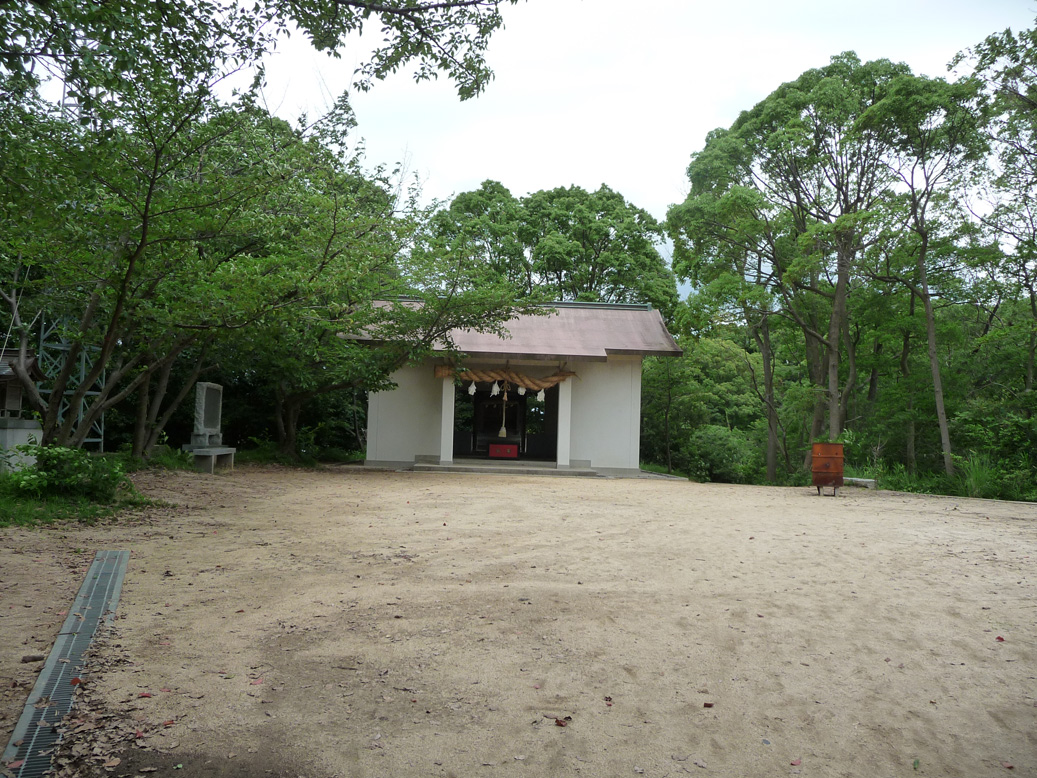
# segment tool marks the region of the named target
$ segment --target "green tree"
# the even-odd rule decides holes
[[[592,194],[577,186],[539,191],[518,200],[499,182],[485,181],[478,190],[460,194],[434,218],[433,229],[442,251],[483,264],[492,274],[513,284],[524,298],[620,303],[649,303],[660,309],[665,317],[671,317],[677,302],[676,281],[657,247],[663,229],[651,215],[627,202],[622,196],[604,185]]]
[[[1017,33],[1008,30],[990,36],[978,45],[956,57],[955,64],[968,62],[983,85],[981,112],[984,130],[992,146],[993,160],[980,196],[984,202],[972,211],[989,230],[1000,251],[994,270],[1004,283],[1022,293],[1028,301],[1027,346],[1023,376],[1023,394],[1032,395],[1037,357],[1037,194],[1037,27]]]
[[[945,470],[948,475],[954,475],[954,465],[936,339],[936,325],[929,276],[934,257],[953,255],[953,234],[958,231],[963,215],[950,201],[950,194],[961,181],[971,178],[970,170],[984,155],[986,148],[976,120],[977,83],[971,80],[949,83],[943,80],[905,74],[892,81],[883,97],[868,109],[859,119],[859,128],[882,139],[888,150],[885,156],[886,165],[896,177],[896,189],[887,200],[889,231],[883,238],[885,255],[898,255],[897,242],[905,258],[912,259],[910,276],[901,272],[894,277],[922,302],[924,312],[932,386]]]
[[[414,63],[416,79],[428,79],[441,70],[454,80],[463,99],[478,94],[492,75],[484,59],[488,37],[501,26],[500,5],[518,0],[448,0],[444,2],[260,2],[247,5],[216,0],[98,4],[57,0],[47,3],[15,2],[0,15],[0,235],[0,269],[6,279],[1,293],[21,355],[14,368],[44,426],[44,443],[81,444],[93,419],[134,395],[137,399],[135,453],[147,453],[193,379],[210,366],[212,350],[227,333],[264,323],[283,309],[311,310],[326,304],[337,317],[344,303],[318,298],[314,287],[338,288],[352,280],[358,296],[369,287],[357,280],[368,262],[334,274],[344,241],[371,228],[365,213],[348,213],[341,191],[321,186],[326,170],[335,170],[352,120],[345,100],[313,127],[294,129],[254,108],[257,82],[231,105],[216,98],[218,84],[236,69],[255,65],[289,24],[298,24],[319,49],[337,52],[347,35],[377,21],[384,41],[357,71],[357,87],[364,89],[391,72]],[[28,355],[43,326],[54,324],[66,348],[63,361],[44,392],[37,391],[27,371]],[[313,222],[324,229],[324,253],[299,248],[315,240],[306,218],[316,210],[336,215]],[[59,78],[65,90],[57,107],[40,98],[40,87],[47,78]],[[186,355],[195,361],[188,372],[172,369]],[[75,383],[76,367],[86,361],[85,379]],[[170,389],[176,374],[188,376],[183,386]],[[65,398],[84,415],[63,411]]]
[[[37,118],[20,138],[20,167],[5,181],[9,191],[23,189],[17,177],[45,167],[52,172],[48,184],[34,189],[33,197],[5,198],[5,237],[0,256],[8,286],[2,292],[23,357],[14,367],[33,406],[42,416],[44,444],[81,445],[93,420],[159,375],[155,388],[163,387],[171,362],[218,330],[244,326],[268,307],[286,303],[304,270],[286,269],[277,255],[287,253],[280,221],[284,204],[276,190],[295,156],[307,146],[287,127],[244,102],[231,108],[217,104],[203,83],[185,92],[183,85],[152,79],[123,100],[121,121],[103,127],[56,117]],[[24,353],[35,345],[41,326],[53,327],[66,348],[56,374],[49,376],[46,395],[37,390],[26,370]],[[62,408],[66,396],[72,409],[84,406],[83,418]],[[81,361],[86,361],[85,378],[75,382]],[[157,419],[157,403],[142,416]]]
[[[17,97],[32,91],[47,74],[65,77],[70,95],[88,110],[129,91],[143,79],[167,66],[189,84],[208,71],[209,63],[217,61],[232,68],[257,60],[275,45],[278,35],[297,25],[317,49],[338,56],[350,35],[376,24],[380,28],[381,42],[357,70],[356,87],[368,90],[374,81],[414,63],[414,78],[427,81],[443,71],[455,82],[462,100],[477,95],[493,76],[484,58],[491,35],[504,24],[499,7],[518,0],[265,0],[246,3],[235,0],[124,0],[118,4],[75,0],[13,0],[0,15],[0,97]]]
[[[662,236],[662,227],[651,215],[627,202],[622,195],[603,185],[592,194],[577,186],[539,191],[522,199],[522,220],[519,235],[526,248],[531,278],[535,286],[550,289],[555,299],[628,303],[649,303],[660,309],[668,319],[677,303],[676,280],[656,247]]]
[[[685,203],[673,207],[668,216],[669,231],[675,242],[675,268],[680,275],[705,286],[706,297],[740,312],[764,358],[764,401],[768,411],[768,474],[776,477],[779,408],[773,389],[773,352],[769,334],[775,315],[793,320],[803,333],[808,370],[818,388],[809,438],[821,435],[827,405],[829,439],[837,439],[845,424],[845,409],[857,382],[856,350],[850,331],[849,295],[864,251],[877,239],[876,216],[893,180],[886,165],[887,142],[859,124],[859,119],[907,69],[884,60],[863,64],[853,53],[843,53],[825,67],[808,71],[794,81],[783,85],[751,110],[743,113],[729,130],[716,130],[707,137],[705,148],[694,156],[688,170],[691,191]]]
[[[448,207],[437,212],[432,221],[432,231],[440,242],[442,251],[470,262],[484,265],[497,277],[506,279],[528,296],[538,285],[520,235],[523,213],[523,205],[499,182],[487,180],[476,190],[457,195]]]
[[[762,361],[763,396],[768,422],[766,462],[768,481],[777,480],[778,443],[778,406],[774,390],[774,357],[770,334],[771,320],[780,305],[781,283],[774,269],[780,269],[783,258],[778,256],[788,242],[780,233],[780,217],[757,190],[745,185],[744,170],[738,163],[740,144],[728,144],[731,137],[722,131],[711,133],[706,149],[694,158],[689,170],[693,191],[684,203],[671,207],[666,223],[674,243],[674,269],[684,279],[697,285],[693,308],[703,320],[743,324],[756,342]]]
[[[761,367],[759,354],[753,353],[718,332],[711,337],[682,339],[685,352],[681,358],[651,359],[645,361],[642,395],[642,458],[667,465],[668,471],[679,470],[700,481],[749,482],[759,479],[758,462],[751,452],[759,448],[760,396],[755,382]]]
[[[907,67],[882,60],[862,64],[853,52],[834,56],[829,66],[806,72],[795,81],[786,84],[737,120],[731,131],[745,144],[753,185],[786,211],[798,239],[800,259],[789,268],[795,283],[831,300],[826,332],[816,331],[806,320],[798,323],[825,348],[827,365],[828,437],[834,441],[842,431],[844,395],[851,391],[855,375],[852,363],[844,383],[840,384],[840,352],[848,322],[847,302],[853,273],[864,249],[876,238],[870,221],[887,190],[889,179],[882,139],[869,132],[857,132],[857,119],[886,92],[892,79],[907,72]],[[817,280],[825,276],[824,289]]]

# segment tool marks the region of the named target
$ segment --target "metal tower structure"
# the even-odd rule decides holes
[[[61,321],[49,322],[41,319],[38,358],[39,365],[45,375],[53,376],[64,367],[71,348],[71,343],[61,335]],[[84,417],[84,407],[91,397],[95,397],[99,395],[105,379],[104,373],[85,394],[85,398],[72,407],[72,396],[85,382],[88,369],[88,352],[97,349],[85,349],[80,352],[65,389],[59,409],[59,420],[63,421],[69,413],[74,414],[81,425]],[[102,413],[91,426],[90,431],[84,441],[84,445],[95,446],[99,452],[104,450],[104,414]],[[37,384],[38,388],[45,399],[49,402],[52,391],[43,384]]]

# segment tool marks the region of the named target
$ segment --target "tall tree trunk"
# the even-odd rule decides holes
[[[279,450],[283,448],[288,434],[288,427],[286,419],[286,401],[285,390],[280,381],[275,388],[275,403],[274,412],[275,432],[277,437]]]
[[[867,401],[869,405],[873,405],[877,400],[879,376],[878,360],[881,355],[883,348],[882,341],[876,340],[873,350],[873,356],[875,360],[869,378],[869,386],[867,396]]]
[[[294,393],[287,389],[283,385],[279,385],[275,394],[275,419],[278,438],[278,452],[292,458],[298,458],[298,422],[304,404],[315,396],[315,392],[302,392]]]
[[[847,360],[847,377],[840,395],[840,406],[841,423],[844,427],[849,416],[849,404],[856,384],[857,376],[856,353],[856,344],[850,336],[848,316],[844,319],[843,336],[846,344]]]
[[[927,274],[925,265],[927,242],[923,237],[922,246],[918,252],[917,267],[919,278],[919,288],[924,308],[928,345],[928,353],[932,377],[934,397],[941,442],[945,471],[950,477],[955,474],[947,418],[945,409],[941,375],[939,365],[936,338],[935,319],[927,281]]]
[[[288,396],[280,407],[280,414],[283,422],[278,427],[283,430],[283,435],[279,441],[278,451],[282,454],[295,458],[299,456],[298,445],[298,423],[304,401],[295,396]]]
[[[847,299],[851,256],[849,250],[840,247],[837,260],[837,280],[828,332],[828,399],[829,421],[829,440],[833,442],[837,440],[842,431],[841,397],[839,383],[840,351],[840,338],[846,316],[846,303]]]
[[[773,358],[769,334],[769,317],[764,316],[759,327],[752,330],[761,354],[764,374],[764,401],[768,424],[768,432],[766,452],[766,458],[767,480],[771,483],[777,482],[778,428],[778,423],[774,392],[773,365]]]
[[[803,464],[804,469],[809,472],[811,468],[812,453],[810,443],[818,439],[822,433],[827,405],[825,393],[825,377],[828,371],[828,349],[822,349],[822,344],[808,334],[806,341],[806,348],[808,371],[812,385],[816,388],[813,413],[809,427],[810,431]]]
[[[905,391],[907,395],[907,407],[908,415],[905,433],[905,448],[904,455],[906,468],[912,476],[916,474],[917,470],[916,449],[915,445],[916,435],[916,428],[913,403],[913,395],[907,385],[910,374],[910,346],[911,334],[910,330],[904,330],[903,335],[900,363],[900,369]],[[911,293],[909,315],[914,316],[915,296]]]
[[[1032,286],[1029,290],[1029,298],[1031,314],[1027,359],[1024,376],[1024,394],[1028,395],[1034,391],[1035,361],[1037,357],[1037,292]],[[1026,403],[1024,407],[1025,418],[1029,419],[1031,415],[1030,403]]]
[[[131,456],[135,458],[141,458],[146,443],[147,431],[147,422],[149,415],[151,377],[150,373],[138,388],[137,407],[131,446]]]
[[[355,388],[352,393],[352,405],[353,433],[359,450],[363,451],[366,447],[366,440],[362,434],[358,411],[359,404],[357,398],[357,392]]]

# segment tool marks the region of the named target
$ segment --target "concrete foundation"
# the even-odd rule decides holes
[[[0,417],[0,449],[3,455],[0,459],[0,472],[8,472],[22,469],[34,465],[36,460],[34,456],[26,455],[15,450],[18,446],[38,443],[42,435],[42,429],[40,424],[34,420],[6,417]]]

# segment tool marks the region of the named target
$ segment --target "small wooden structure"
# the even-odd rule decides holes
[[[42,435],[42,427],[36,419],[24,417],[25,411],[23,407],[24,391],[12,365],[20,358],[19,349],[1,349],[0,354],[0,425],[0,450],[3,454],[0,458],[0,472],[8,470],[17,470],[35,464],[35,457],[18,451],[18,447],[40,442]],[[39,382],[45,379],[34,352],[27,352],[26,369],[33,380]]]
[[[842,443],[819,442],[812,445],[812,471],[813,483],[817,488],[819,497],[824,486],[833,486],[833,497],[835,497],[837,488],[844,485],[844,460]]]

